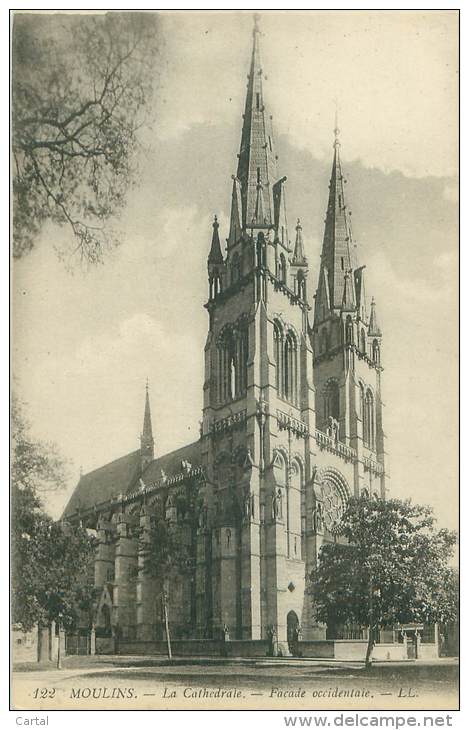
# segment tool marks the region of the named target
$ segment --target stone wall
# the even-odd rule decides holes
[[[223,652],[224,642],[220,640],[176,640],[171,642],[172,655],[177,656],[222,656]],[[154,655],[158,656],[167,654],[167,645],[166,641],[120,641],[118,654],[123,655]]]
[[[372,657],[374,661],[396,661],[403,660],[407,658],[405,645],[402,643],[382,643],[374,646]]]
[[[300,657],[311,658],[334,658],[334,641],[328,640],[322,641],[303,641],[299,642],[299,653]]]
[[[37,627],[29,632],[24,632],[13,627],[11,639],[13,663],[30,662],[36,662],[38,659],[38,634]]]
[[[115,654],[115,641],[113,637],[96,637],[96,644],[95,648],[96,654]]]

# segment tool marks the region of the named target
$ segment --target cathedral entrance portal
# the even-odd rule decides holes
[[[287,615],[287,638],[288,646],[290,653],[294,656],[298,655],[299,625],[299,620],[296,612],[292,610]]]

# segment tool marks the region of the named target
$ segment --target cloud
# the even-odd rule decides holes
[[[335,98],[339,101],[339,121],[345,146],[345,159],[352,161],[362,160],[366,167],[377,167],[386,172],[397,169],[410,176],[452,176],[457,170],[458,18],[455,12],[387,12],[383,10],[357,13],[335,12],[262,12],[261,52],[267,80],[265,90],[268,109],[273,114],[276,134],[288,134],[295,144],[323,160],[329,158],[334,122]],[[249,69],[252,19],[248,13],[205,13],[166,15],[167,57],[166,79],[158,105],[159,122],[155,132],[165,139],[199,123],[227,126],[240,117],[244,102],[246,73]]]
[[[444,199],[452,203],[459,203],[459,193],[458,186],[455,182],[446,184],[443,191],[443,195]]]
[[[38,436],[58,441],[64,454],[87,471],[137,447],[143,414],[144,382],[149,376],[157,454],[196,439],[202,406],[203,354],[208,318],[203,306],[207,296],[207,262],[214,212],[219,216],[221,240],[228,235],[231,175],[236,170],[250,33],[251,17],[215,16],[210,14],[172,17],[167,51],[174,62],[167,74],[162,124],[183,120],[176,135],[164,132],[164,124],[142,161],[141,177],[121,215],[124,242],[103,267],[71,277],[57,261],[50,245],[64,235],[64,229],[48,229],[34,252],[14,267],[14,366]],[[452,80],[444,92],[444,70],[432,75],[445,52],[446,14],[439,25],[417,14],[425,42],[414,38],[397,72],[417,53],[407,88],[416,93],[411,104],[406,89],[394,88],[395,71],[390,60],[379,72],[365,56],[389,32],[388,18],[357,13],[353,39],[344,39],[343,51],[363,43],[359,57],[332,58],[339,42],[337,20],[344,14],[289,14],[280,20],[263,19],[265,67],[269,69],[269,106],[278,117],[279,174],[288,176],[287,205],[290,222],[301,217],[310,267],[311,291],[316,287],[332,156],[330,126],[333,78],[338,79],[345,63],[341,117],[344,169],[360,263],[366,264],[367,292],[376,296],[383,336],[383,387],[393,490],[434,504],[443,522],[454,525],[456,515],[451,499],[458,487],[454,470],[457,366],[457,216],[452,196],[458,182],[446,174],[453,164],[448,149],[456,139],[442,118],[420,111],[420,93],[416,92],[417,73],[428,53],[429,69],[419,80],[424,91],[431,82],[452,110]],[[369,56],[383,65],[383,54],[392,42],[389,38]],[[400,19],[394,35],[398,50],[411,31],[400,28]],[[389,78],[380,90],[380,73]],[[413,168],[418,178],[403,174]],[[429,116],[422,128],[421,114]],[[370,84],[358,84],[358,75]]]

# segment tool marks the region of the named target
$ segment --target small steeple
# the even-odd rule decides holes
[[[344,283],[342,301],[342,311],[350,312],[355,311],[356,307],[355,301],[353,281],[351,276],[352,272],[350,271],[346,271],[344,277]]]
[[[211,247],[208,259],[208,263],[215,263],[213,264],[223,263],[223,257],[218,233],[219,225],[216,214],[214,217],[212,238]]]
[[[142,434],[140,438],[141,448],[140,447],[141,457],[142,471],[148,463],[154,460],[154,441],[152,431],[151,413],[149,395],[149,384],[147,379],[146,385],[145,404],[143,426]]]
[[[307,259],[304,253],[304,249],[302,231],[302,227],[299,219],[298,218],[296,228],[296,237],[293,257],[292,264],[298,266],[307,266]]]
[[[371,303],[370,310],[370,318],[369,323],[368,334],[373,337],[381,337],[382,335],[378,322],[376,312],[376,304],[373,296]]]

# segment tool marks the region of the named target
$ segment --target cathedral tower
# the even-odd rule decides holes
[[[319,431],[335,435],[338,441],[353,449],[356,454],[353,493],[358,496],[365,490],[370,495],[385,496],[384,457],[384,436],[382,424],[381,375],[381,332],[377,323],[376,305],[373,299],[368,309],[365,284],[365,266],[359,265],[351,228],[350,215],[344,193],[344,179],[340,158],[339,131],[336,124],[332,169],[317,292],[315,298],[313,331],[314,351],[314,379],[316,394],[316,424]]]
[[[168,604],[174,639],[265,639],[272,652],[296,653],[300,631],[304,640],[345,637],[343,627],[317,625],[309,582],[316,568],[321,545],[340,540],[340,519],[350,496],[362,494],[374,498],[385,498],[385,440],[383,428],[381,334],[375,301],[367,302],[364,266],[359,262],[346,203],[337,124],[321,258],[311,275],[301,220],[289,231],[285,198],[285,177],[279,172],[271,119],[266,100],[260,50],[260,31],[256,21],[253,31],[252,48],[236,173],[232,178],[231,211],[225,242],[216,216],[208,235],[208,333],[204,351],[203,416],[199,439],[155,459],[148,384],[140,448],[81,477],[63,515],[97,530],[99,542],[94,577],[101,596],[96,612],[96,627],[105,632],[118,624],[126,639],[153,640],[162,636],[161,583],[145,571],[145,551],[152,527],[162,518],[181,525],[190,556],[182,571],[171,571]],[[315,295],[309,290],[312,274],[318,286]],[[265,653],[267,644],[248,645]]]
[[[205,349],[203,436],[208,484],[206,506],[209,518],[205,537],[200,536],[199,554],[210,566],[210,590],[201,578],[198,587],[199,635],[214,634],[226,625],[236,638],[265,638],[272,629],[280,641],[287,642],[287,614],[301,616],[304,600],[306,550],[303,525],[308,507],[304,482],[311,469],[310,432],[314,430],[314,405],[311,345],[308,330],[307,259],[305,255],[302,228],[298,220],[293,243],[288,232],[284,189],[286,178],[279,176],[271,118],[266,104],[259,38],[260,32],[256,21],[236,174],[232,179],[231,215],[225,254],[221,250],[218,221],[215,217],[208,263],[209,291],[209,331]],[[291,619],[290,632],[300,622]]]

